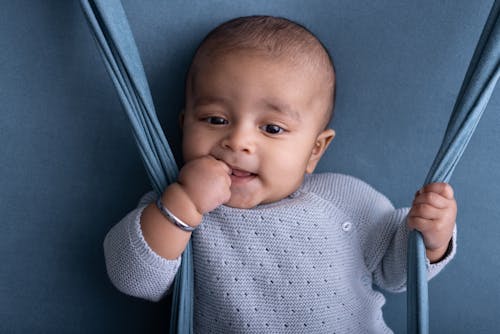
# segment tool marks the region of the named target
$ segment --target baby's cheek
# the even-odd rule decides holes
[[[295,149],[291,149],[292,153],[287,155],[283,161],[283,169],[290,179],[291,178],[293,180],[302,179],[307,167],[310,155],[305,153],[304,150],[301,150],[300,147],[295,147]]]
[[[185,162],[208,155],[210,151],[207,147],[207,140],[198,134],[192,133],[184,136],[182,143],[182,149],[183,157]]]
[[[275,184],[275,187],[280,188],[280,192],[287,196],[295,191],[302,183],[305,172],[305,165],[302,160],[298,160],[296,156],[295,158],[284,159],[278,163],[274,164],[274,175],[272,180]]]

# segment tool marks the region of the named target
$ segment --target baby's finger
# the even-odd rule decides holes
[[[440,182],[434,182],[436,183],[431,183],[423,187],[418,193],[420,194],[430,192],[434,192],[439,194],[443,196],[448,199],[452,199],[454,198],[454,194],[453,189],[448,183]]]
[[[428,204],[436,208],[440,209],[444,209],[450,206],[450,200],[447,198],[435,192],[424,192],[426,193],[417,194],[413,202],[413,205],[424,204]]]
[[[408,214],[409,217],[416,218],[422,218],[428,220],[435,220],[441,218],[442,214],[442,210],[431,205],[426,203],[422,203],[424,204],[414,204]]]
[[[222,160],[219,159],[211,155],[208,156],[210,157],[217,161],[224,170],[226,173],[230,175],[232,172],[231,168]]]
[[[411,219],[408,219],[408,227],[411,229],[415,229],[421,232],[425,232],[429,229],[430,229],[432,225],[432,221],[430,220],[419,217],[411,217]]]
[[[231,168],[223,161],[222,160],[218,160],[218,162],[219,162],[221,166],[228,175],[230,175],[232,172]]]

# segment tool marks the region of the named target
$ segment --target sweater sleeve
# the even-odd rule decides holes
[[[351,176],[339,174],[325,174],[310,178],[312,186],[335,206],[340,209],[350,218],[355,225],[362,254],[367,269],[372,275],[373,283],[382,289],[394,292],[404,291],[406,287],[407,265],[407,242],[409,233],[406,222],[409,208],[395,209],[392,203],[383,195],[364,182]],[[428,279],[434,278],[451,260],[454,256],[456,251],[456,228],[448,251],[444,258],[439,262],[431,264],[427,260]]]
[[[373,233],[367,235],[366,238],[374,241],[378,240],[379,244],[377,245],[373,242],[365,242],[365,254],[371,254],[374,256],[366,259],[367,265],[373,273],[373,280],[376,285],[383,289],[393,292],[400,292],[406,290],[407,276],[407,245],[409,233],[407,226],[407,218],[408,208],[397,209],[388,214],[381,222],[373,223],[385,227],[378,230],[374,229]],[[456,227],[447,252],[442,260],[433,264],[427,259],[426,264],[428,281],[436,276],[452,259],[455,255],[456,251]]]
[[[155,253],[149,246],[144,239],[140,225],[140,219],[143,211],[147,205],[156,199],[155,192],[150,192],[142,197],[137,208],[129,213],[108,232],[104,241],[104,252],[107,271],[109,277],[114,286],[123,293],[133,296],[153,301],[157,301],[167,294],[177,271],[180,265],[180,257],[175,260],[169,260],[162,257]]]
[[[407,247],[409,232],[407,225],[408,208],[395,209],[391,202],[384,196],[362,181],[354,180],[355,188],[362,190],[355,194],[358,211],[353,209],[353,213],[358,215],[356,220],[361,223],[357,227],[366,265],[372,276],[374,284],[385,290],[393,292],[400,292],[406,290],[407,274]],[[428,259],[426,265],[429,280],[438,274],[454,256],[456,251],[456,228],[450,246],[445,256],[441,261],[431,264]]]

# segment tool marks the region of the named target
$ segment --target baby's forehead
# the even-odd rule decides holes
[[[242,64],[249,59],[255,64],[264,66],[272,64],[282,67],[284,71],[302,72],[307,70],[311,70],[314,63],[314,61],[310,59],[310,55],[306,54],[289,54],[279,54],[268,52],[268,50],[257,48],[243,48],[239,49],[235,49],[222,51],[218,50],[215,52],[204,54],[199,54],[197,58],[193,62],[192,66],[197,72],[216,68],[218,66],[225,65],[229,59],[234,62]]]
[[[206,56],[198,61],[196,68],[191,75],[191,83],[187,88],[186,103],[194,108],[211,105],[232,105],[221,96],[226,96],[226,92],[231,91],[237,81],[244,77],[243,82],[250,82],[252,87],[260,86],[259,94],[255,95],[251,93],[247,96],[246,91],[240,91],[235,95],[245,99],[249,97],[255,98],[251,101],[260,110],[280,111],[282,115],[292,116],[293,120],[300,119],[302,113],[306,113],[308,118],[314,114],[318,114],[318,121],[323,124],[327,122],[331,101],[331,87],[327,80],[329,75],[321,75],[315,65],[311,62],[284,55],[277,57],[261,50],[233,50],[232,52],[223,54]],[[223,69],[229,64],[229,72]],[[317,110],[324,110],[324,112],[312,112]],[[248,77],[250,81],[246,81]]]
[[[250,76],[262,80],[268,80],[277,76],[281,78],[289,78],[286,80],[299,80],[303,85],[314,86],[316,90],[331,89],[332,83],[331,71],[327,68],[321,66],[316,62],[303,57],[287,54],[282,54],[278,55],[259,49],[239,49],[223,53],[201,54],[193,65],[189,75],[188,92],[191,92],[201,84],[210,86],[214,80],[220,80],[220,73],[226,73],[231,78],[236,72],[239,77],[246,77]],[[229,72],[226,71],[230,68]]]
[[[265,67],[271,65],[275,68],[279,68],[281,73],[298,75],[303,77],[304,81],[308,78],[314,78],[315,83],[321,83],[321,85],[330,90],[334,88],[334,76],[333,69],[327,59],[310,50],[294,50],[294,52],[272,52],[265,48],[237,48],[222,50],[216,47],[213,49],[207,49],[207,52],[201,52],[197,54],[195,58],[188,74],[187,88],[194,89],[193,85],[196,78],[201,72],[211,72],[220,66],[224,66],[229,58],[233,63],[241,60],[241,68],[236,67],[236,70],[246,71],[243,64],[249,59],[258,66]]]
[[[314,44],[297,42],[286,45],[276,46],[271,43],[255,44],[246,44],[242,43],[238,45],[226,44],[225,46],[224,41],[216,40],[204,43],[196,53],[192,63],[192,67],[210,66],[211,63],[229,56],[234,57],[245,57],[252,56],[264,62],[272,61],[275,63],[281,63],[289,65],[293,65],[299,70],[311,65],[318,68],[326,73],[333,74],[333,66],[329,55],[319,42]]]

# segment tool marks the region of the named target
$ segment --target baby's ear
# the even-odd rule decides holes
[[[317,138],[307,165],[306,168],[306,173],[312,173],[316,167],[319,161],[326,150],[328,146],[335,136],[335,131],[332,129],[328,129],[323,131],[319,134]]]

